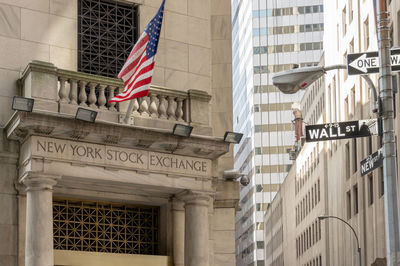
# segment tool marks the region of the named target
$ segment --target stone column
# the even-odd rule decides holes
[[[209,266],[209,223],[208,218],[209,198],[210,198],[208,194],[190,191],[181,196],[185,203],[185,245],[184,254],[185,266]]]
[[[35,173],[28,173],[20,180],[26,187],[26,231],[25,254],[25,266],[54,266],[53,243],[53,225],[52,202],[52,187],[56,184],[58,177],[45,174]]]
[[[185,229],[185,220],[184,203],[176,198],[172,198],[172,207],[173,229],[173,266],[184,266],[184,251]]]

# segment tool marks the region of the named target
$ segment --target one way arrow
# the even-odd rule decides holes
[[[365,53],[350,63],[349,66],[353,67],[355,69],[364,73],[367,73],[367,69],[363,63],[364,61],[365,63],[366,57],[367,56]]]
[[[371,52],[348,54],[347,58],[348,74],[351,75],[355,75],[375,73],[379,73],[380,62],[379,60],[378,51],[373,51]],[[400,71],[400,48],[392,48],[391,51],[390,61],[392,70],[394,72]]]
[[[379,62],[378,57],[368,57],[367,59],[367,54],[365,53],[350,63],[350,66],[364,73],[367,73],[369,68],[378,68],[379,66]]]

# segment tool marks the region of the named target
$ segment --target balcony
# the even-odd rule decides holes
[[[21,96],[35,99],[33,112],[29,113],[19,111],[14,113],[6,125],[7,138],[23,142],[30,135],[43,136],[62,139],[69,139],[101,144],[108,144],[127,148],[140,149],[186,156],[195,156],[201,158],[215,159],[229,151],[229,143],[224,142],[222,136],[213,137],[210,116],[210,104],[211,96],[205,92],[196,90],[180,91],[162,87],[152,86],[148,96],[133,100],[133,107],[132,118],[126,125],[123,121],[129,102],[107,104],[110,98],[123,90],[123,82],[117,79],[60,69],[50,63],[38,61],[33,61],[27,66],[18,82]],[[79,106],[99,112],[94,123],[79,121],[75,119],[76,112]],[[177,123],[190,125],[194,127],[190,138],[179,137],[172,134],[173,125]]]
[[[22,96],[34,98],[35,102],[34,112],[48,112],[74,116],[78,107],[82,107],[94,110],[98,112],[97,120],[114,123],[121,123],[129,105],[129,101],[121,103],[107,103],[112,97],[123,91],[123,82],[117,79],[61,69],[50,63],[38,61],[32,61],[25,69],[19,82]],[[212,135],[209,116],[211,96],[205,92],[196,90],[180,91],[157,86],[151,86],[148,97],[133,100],[133,112],[128,124],[138,126],[154,128],[171,129],[175,123],[188,124],[195,126],[193,134]]]

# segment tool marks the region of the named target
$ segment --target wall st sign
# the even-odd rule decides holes
[[[374,134],[378,134],[378,123],[377,119],[369,119],[367,120],[350,121],[335,123],[331,123],[314,125],[310,125],[306,126],[306,141],[309,142],[319,141],[332,140],[361,137],[370,136]]]
[[[142,150],[130,149],[107,145],[103,145],[74,141],[51,138],[32,136],[29,141],[31,154],[32,158],[42,158],[51,159],[59,161],[67,161],[80,164],[96,165],[106,167],[112,167],[124,169],[129,169],[146,170],[156,172],[174,173],[178,174],[198,176],[211,176],[211,160],[193,157],[153,152]]]

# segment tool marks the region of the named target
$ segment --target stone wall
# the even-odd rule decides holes
[[[182,91],[193,89],[204,91],[213,96],[211,104],[204,113],[209,115],[214,136],[222,137],[225,131],[232,129],[231,19],[229,0],[166,0],[164,19],[152,84]],[[0,0],[0,83],[0,128],[4,127],[13,113],[11,107],[12,97],[21,93],[17,82],[28,63],[33,60],[37,60],[53,63],[56,67],[73,71],[77,71],[77,0]],[[18,144],[8,141],[1,130],[0,135],[0,205],[3,214],[0,218],[0,238],[4,240],[0,244],[0,265],[23,265],[23,240],[18,245],[18,213],[17,192],[14,186],[17,176]],[[215,265],[232,265],[234,258],[234,203],[215,210],[212,223],[217,241],[215,241]],[[161,0],[128,0],[126,1],[140,4],[140,33],[159,8]],[[214,170],[213,176],[221,176],[222,171],[233,168],[232,151],[220,159]],[[225,186],[219,186],[217,193],[224,194],[230,189]],[[21,259],[17,262],[18,248],[22,250]],[[22,199],[20,207],[25,203]],[[19,218],[23,219],[23,212]]]

